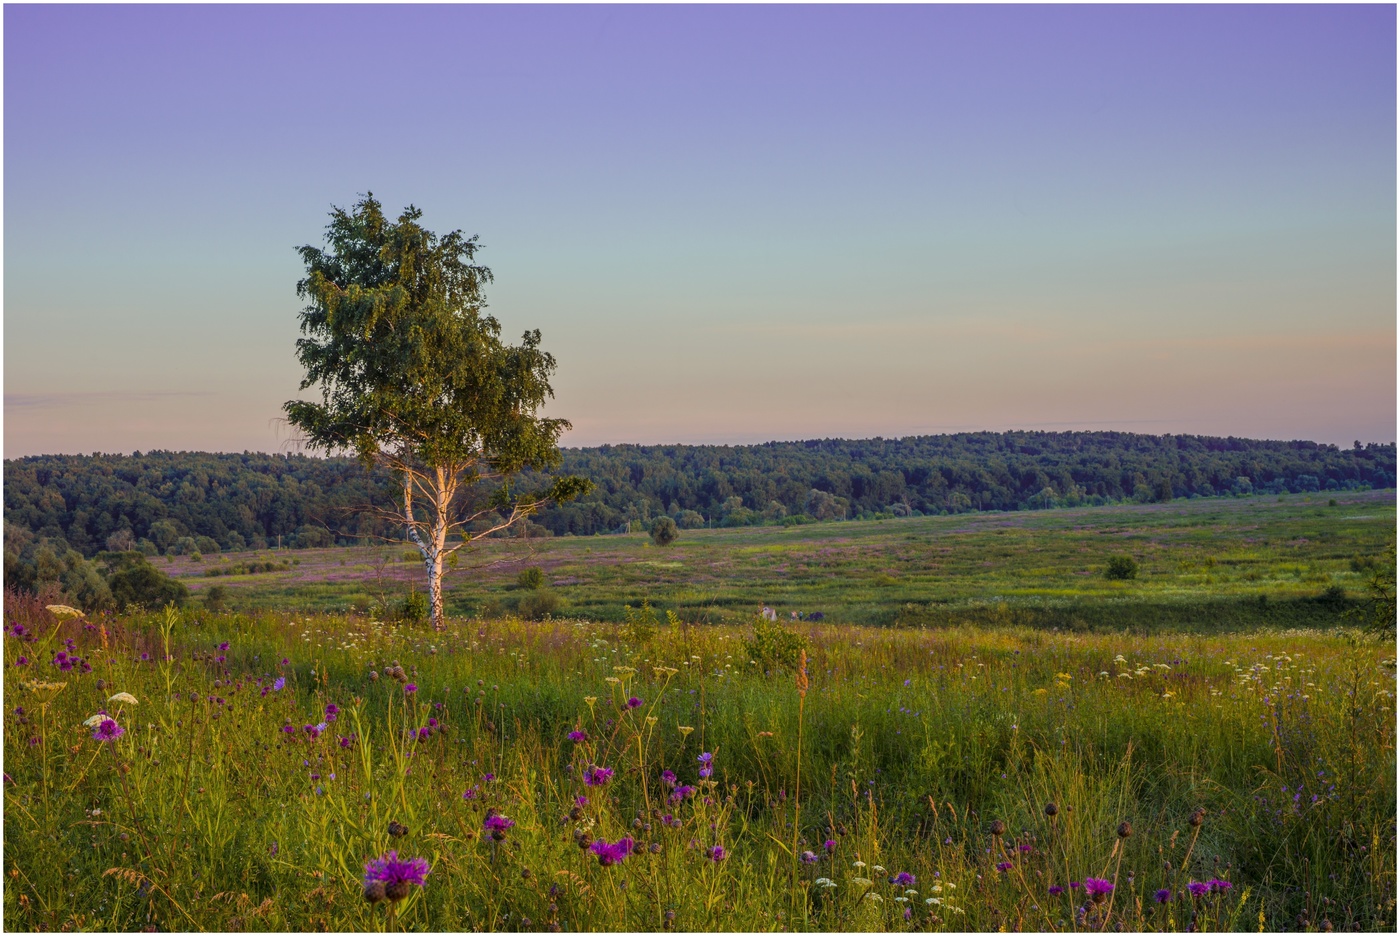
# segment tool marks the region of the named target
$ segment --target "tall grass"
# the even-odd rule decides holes
[[[765,673],[746,656],[747,627],[678,625],[647,632],[586,622],[459,621],[448,635],[334,616],[151,614],[101,620],[57,619],[33,603],[6,596],[4,924],[11,929],[202,929],[643,930],[1350,929],[1395,929],[1395,647],[1315,631],[1202,636],[1051,632],[1023,627],[898,629],[811,625],[805,700],[791,671]],[[364,863],[391,850],[431,862],[427,883],[398,904],[361,899]],[[105,709],[126,731],[117,741],[99,742],[82,722]],[[631,837],[637,849],[618,863],[603,865],[589,845]],[[514,820],[498,841],[482,828],[489,814]],[[1097,903],[1081,886],[1091,877],[1114,885]],[[53,661],[59,650],[86,662],[64,672]],[[604,785],[587,784],[593,766],[615,771]],[[712,754],[713,777],[701,778],[701,753]],[[131,692],[138,704],[107,701],[117,692]],[[1200,897],[1188,887],[1218,882]]]

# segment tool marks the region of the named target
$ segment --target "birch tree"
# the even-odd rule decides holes
[[[500,323],[487,313],[483,287],[493,279],[489,269],[475,262],[479,241],[456,230],[440,236],[420,227],[421,211],[410,205],[391,223],[370,193],[349,210],[333,209],[324,247],[298,247],[307,271],[296,290],[305,302],[296,354],[306,371],[300,389],[320,388],[321,402],[293,400],[283,406],[289,420],[312,450],[354,452],[368,468],[387,467],[399,493],[393,503],[368,507],[403,530],[403,540],[417,547],[425,567],[433,627],[444,628],[442,576],[454,552],[523,521],[547,503],[572,499],[592,486],[581,477],[555,477],[545,490],[512,491],[511,480],[524,469],[548,472],[559,466],[558,438],[571,425],[564,419],[540,417],[539,410],[553,394],[549,381],[556,368],[555,358],[540,348],[540,331],[526,331],[517,346],[502,341]]]

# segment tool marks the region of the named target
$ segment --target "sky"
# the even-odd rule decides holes
[[[495,279],[487,298],[508,337],[537,327],[559,364],[547,413],[573,422],[562,444],[711,443],[1017,429],[1109,429],[1333,442],[1396,440],[1396,9],[1392,6],[32,6],[4,5],[4,456],[145,450],[293,451],[281,406],[300,392],[296,246],[321,243],[329,211],[371,190],[391,214],[416,204],[430,229],[478,234]]]

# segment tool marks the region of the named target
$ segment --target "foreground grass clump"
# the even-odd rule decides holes
[[[653,629],[578,622],[460,621],[449,635],[356,619],[166,613],[86,621],[10,596],[5,605],[5,926],[10,929],[372,930],[974,930],[1395,929],[1395,647],[1314,632],[1159,637],[1058,633],[1022,628],[921,630],[799,625],[808,642],[805,697],[788,653],[775,655],[768,670],[749,661],[750,627],[672,625]]]

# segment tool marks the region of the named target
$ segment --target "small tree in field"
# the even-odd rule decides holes
[[[679,536],[677,525],[672,518],[663,516],[656,519],[651,523],[650,534],[653,543],[658,546],[670,546]]]
[[[370,193],[349,211],[333,209],[325,249],[308,246],[298,248],[307,271],[296,290],[308,303],[300,317],[303,336],[297,343],[297,356],[307,372],[300,388],[320,386],[322,402],[290,401],[284,406],[289,422],[303,432],[306,446],[328,452],[351,450],[369,467],[386,466],[402,494],[390,508],[369,508],[405,529],[404,538],[418,548],[428,576],[430,618],[437,629],[444,627],[442,581],[445,562],[462,547],[523,520],[551,501],[564,501],[587,491],[591,484],[580,477],[558,477],[547,491],[511,492],[509,480],[523,469],[549,470],[559,465],[558,438],[571,425],[565,420],[539,417],[538,410],[553,395],[549,380],[557,364],[540,346],[540,331],[526,331],[519,346],[502,343],[498,320],[486,314],[482,286],[491,280],[490,270],[473,262],[478,240],[455,231],[440,237],[417,224],[422,212],[411,205],[392,223]]]

